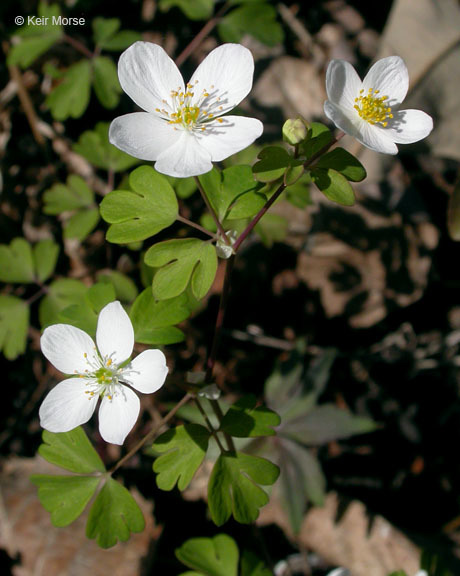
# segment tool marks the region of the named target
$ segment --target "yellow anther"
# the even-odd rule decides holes
[[[383,127],[388,126],[388,119],[394,118],[391,112],[391,108],[385,105],[385,101],[388,100],[388,96],[376,96],[380,91],[369,88],[367,96],[363,96],[363,89],[360,90],[360,96],[356,98],[354,107],[357,111],[360,117],[367,121],[372,125],[379,124]]]
[[[110,395],[108,395],[108,399],[111,400],[112,400],[112,396]]]
[[[112,364],[112,360],[110,357],[107,361],[107,366],[110,366]]]
[[[84,358],[87,358],[87,353],[84,353]]]
[[[216,120],[220,123],[224,122],[223,121],[223,119],[221,118],[219,118]]]

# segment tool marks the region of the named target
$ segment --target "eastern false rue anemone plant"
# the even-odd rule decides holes
[[[262,134],[263,124],[257,119],[231,115],[223,116],[241,102],[252,88],[254,61],[249,49],[237,44],[225,44],[213,50],[202,62],[186,85],[176,65],[161,47],[156,44],[138,41],[131,46],[121,55],[118,65],[118,73],[121,87],[144,112],[136,112],[116,118],[111,124],[109,132],[109,141],[125,152],[141,160],[156,161],[155,168],[158,172],[176,177],[186,177],[206,173],[212,169],[212,162],[218,162],[247,147]]]
[[[395,55],[377,61],[369,70],[362,82],[352,65],[342,60],[334,60],[330,62],[326,75],[326,87],[328,99],[324,105],[324,113],[339,129],[355,138],[365,146],[375,151],[390,154],[398,154],[397,143],[407,144],[416,142],[428,136],[433,128],[432,118],[423,111],[410,109],[398,110],[407,93],[409,84],[408,70],[403,60]]]
[[[40,423],[43,428],[54,433],[69,431],[87,422],[95,411],[98,399],[102,399],[99,411],[99,431],[104,441],[121,445],[137,420],[140,408],[139,397],[125,383],[140,392],[149,394],[157,391],[163,385],[168,372],[165,356],[160,350],[145,350],[130,362],[134,344],[134,331],[131,321],[119,302],[115,301],[106,305],[99,314],[96,335],[97,348],[91,337],[81,329],[68,324],[54,324],[45,329],[40,341],[42,353],[60,371],[71,376],[61,382],[47,394],[39,410]]]

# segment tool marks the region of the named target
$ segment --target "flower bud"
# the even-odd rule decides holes
[[[288,119],[284,124],[282,129],[283,139],[286,142],[291,145],[296,145],[306,139],[308,132],[308,125],[301,117],[296,119]]]

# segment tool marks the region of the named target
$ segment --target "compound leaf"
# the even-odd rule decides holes
[[[70,117],[74,118],[78,118],[83,114],[87,107],[90,99],[91,77],[91,63],[87,60],[83,60],[72,65],[62,74],[60,82],[47,97],[46,102],[50,109],[53,118],[60,121],[65,120]]]
[[[275,435],[274,427],[278,426],[281,421],[279,416],[275,412],[264,406],[256,406],[256,397],[252,395],[248,395],[239,399],[236,403],[232,405],[223,418],[221,424],[221,430],[233,436],[241,438],[267,436]]]

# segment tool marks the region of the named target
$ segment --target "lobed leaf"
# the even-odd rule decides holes
[[[188,0],[159,0],[159,7],[161,11],[167,11],[172,7],[178,7],[190,20],[207,20],[212,16],[215,0],[195,0],[191,2]]]
[[[175,550],[176,557],[185,565],[200,572],[192,573],[201,576],[237,576],[239,555],[238,547],[233,539],[227,535],[223,534],[219,534],[211,538],[192,538],[188,540],[179,548]]]
[[[33,254],[35,274],[39,282],[45,282],[54,272],[59,254],[60,248],[58,244],[52,239],[45,239],[38,242],[33,249]]]
[[[129,179],[131,191],[118,190],[109,193],[103,200],[100,206],[101,215],[105,221],[111,224],[106,235],[108,241],[123,244],[140,241],[152,236],[169,226],[176,220],[178,209],[177,200],[173,189],[165,177],[157,172],[152,167],[142,166],[132,172]]]
[[[46,102],[54,119],[62,121],[70,117],[75,118],[79,118],[85,111],[89,103],[90,98],[91,80],[91,64],[89,60],[82,60],[72,65],[63,73],[59,83],[50,93],[46,98]]]
[[[0,281],[6,282],[23,283],[31,283],[35,282],[34,261],[31,245],[23,238],[16,238],[11,241],[10,246],[4,245],[0,245]]]
[[[46,295],[41,299],[39,307],[39,319],[42,328],[54,324],[59,323],[60,319],[60,314],[64,309],[73,304],[79,304],[81,300],[84,296],[87,290],[87,286],[78,280],[69,278],[64,278],[56,280],[49,285]]]
[[[167,491],[172,490],[176,484],[181,492],[186,489],[203,460],[207,451],[210,433],[205,427],[195,424],[186,424],[170,429],[156,439],[152,447],[155,451],[163,454],[156,459],[153,465],[153,470],[157,474],[156,481],[158,488]]]
[[[126,488],[112,478],[108,478],[104,486],[98,495],[90,510],[86,528],[86,534],[88,538],[92,539],[96,538],[99,546],[103,548],[109,548],[115,545],[118,540],[123,542],[129,539],[131,532],[140,532],[144,529],[145,523],[142,513],[134,498]]]
[[[218,31],[220,36],[224,42],[239,42],[245,34],[249,34],[262,43],[269,46],[274,46],[282,42],[284,38],[284,34],[282,26],[276,21],[277,11],[275,7],[267,3],[251,3],[239,7],[233,10],[222,18],[218,25]]]
[[[29,307],[26,302],[14,296],[6,294],[0,294],[0,348],[5,356],[9,360],[13,360],[25,352],[27,341],[27,336],[29,325]]]
[[[100,102],[105,108],[112,109],[118,105],[122,91],[120,84],[118,80],[118,75],[116,66],[111,58],[104,56],[99,56],[93,59],[93,84],[96,96]]]
[[[280,417],[275,412],[264,406],[256,406],[256,398],[253,394],[241,397],[237,402],[232,405],[224,416],[221,423],[220,429],[234,437],[245,438],[250,438],[264,436],[272,436],[276,434],[273,428],[279,425],[281,421]]]

